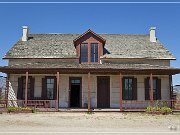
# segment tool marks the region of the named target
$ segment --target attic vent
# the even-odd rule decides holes
[[[22,27],[23,29],[22,41],[27,41],[28,39],[28,34],[29,30],[28,26],[24,26]]]

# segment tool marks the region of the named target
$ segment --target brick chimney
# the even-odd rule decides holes
[[[28,26],[22,26],[23,30],[22,41],[27,41],[28,40],[28,36],[29,30]]]
[[[156,34],[155,36],[156,32],[156,27],[151,27],[150,30],[150,41],[152,42],[156,42]]]

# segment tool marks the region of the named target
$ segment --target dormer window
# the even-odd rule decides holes
[[[98,62],[98,44],[96,43],[92,43],[91,46],[91,62]]]
[[[80,47],[80,62],[83,63],[87,63],[88,61],[88,44],[86,43],[82,43]]]
[[[103,50],[106,40],[104,39],[99,35],[90,30],[87,31],[83,34],[78,36],[77,38],[73,40],[75,48],[76,48],[77,56],[79,56],[79,63],[88,64],[100,63],[100,56],[104,55],[103,54]]]
[[[90,44],[86,43],[82,43],[80,47],[80,63],[98,63],[99,58],[98,55],[98,43],[88,43]],[[88,55],[89,54],[91,55]]]

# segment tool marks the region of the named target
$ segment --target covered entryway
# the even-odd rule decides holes
[[[100,76],[98,77],[97,78],[97,107],[100,108],[110,108],[110,77],[108,76]]]
[[[70,89],[69,94],[69,107],[74,107],[72,108],[76,107],[74,108],[78,107],[81,107],[81,92],[82,94],[81,89],[81,81],[82,79],[80,77],[76,78],[78,77],[74,78],[76,77],[70,77],[69,80],[69,89],[70,87],[69,91]]]

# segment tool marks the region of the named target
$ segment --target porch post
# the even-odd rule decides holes
[[[59,102],[58,103],[59,91],[59,72],[57,72],[57,90],[56,94],[57,92],[56,97],[56,110],[58,110]]]
[[[150,97],[151,105],[153,105],[153,76],[151,72],[150,77]]]
[[[91,102],[90,99],[91,101],[90,97],[91,99],[90,94],[90,71],[88,74],[88,112],[92,111],[91,110],[90,108],[91,106]]]
[[[8,100],[9,92],[9,87],[10,81],[9,80],[9,76],[7,75],[6,80],[6,84],[5,97],[6,103],[6,107],[8,106],[8,102],[9,98]]]
[[[27,100],[28,88],[28,72],[26,72],[26,78],[25,91],[25,107],[27,107]]]
[[[119,79],[120,83],[120,112],[122,112],[122,74],[120,72],[120,81]]]

